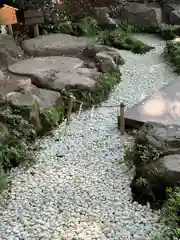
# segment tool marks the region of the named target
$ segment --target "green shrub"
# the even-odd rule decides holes
[[[103,33],[100,39],[100,40],[102,43],[103,44],[114,47],[119,49],[123,49],[133,51],[131,52],[142,54],[147,52],[154,48],[146,44],[141,41],[134,38],[128,33],[122,32],[124,31],[120,28],[119,28],[113,31],[107,31]]]
[[[171,62],[174,67],[175,71],[178,73],[180,73],[180,42],[168,41],[166,45],[165,52],[165,57]]]
[[[167,189],[167,192],[169,196],[168,200],[165,203],[162,210],[162,222],[165,226],[160,233],[155,236],[154,240],[179,240],[180,238],[180,189],[178,186],[174,191],[170,188]]]

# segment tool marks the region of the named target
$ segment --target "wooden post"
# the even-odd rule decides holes
[[[73,106],[73,97],[70,97],[68,107],[67,117],[67,121],[66,123],[68,126],[71,119],[71,115]]]
[[[39,28],[37,24],[32,26],[33,28],[33,33],[34,37],[38,37],[39,35]]]
[[[14,35],[13,32],[12,25],[7,25],[8,29],[8,33],[13,36]]]
[[[125,107],[124,103],[120,103],[120,129],[121,135],[124,135],[125,129],[124,113],[124,107]]]

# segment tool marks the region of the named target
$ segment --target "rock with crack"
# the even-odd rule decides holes
[[[157,4],[136,3],[131,3],[123,6],[120,13],[120,18],[125,21],[126,21],[130,24],[134,24],[145,27],[158,27],[161,22],[162,24],[162,12],[161,7]]]
[[[59,57],[55,56],[53,57],[45,57],[29,59],[25,60],[9,66],[8,70],[12,73],[23,75],[29,75],[32,79],[32,84],[36,85],[36,86],[50,90],[59,91],[59,92],[63,89],[67,87],[72,88],[93,90],[97,87],[97,83],[95,80],[99,74],[96,69],[88,69],[84,68],[84,62],[78,58],[64,57]]]
[[[38,56],[36,57],[43,56],[64,56],[62,55],[68,56],[72,56],[81,55],[82,50],[89,44],[94,42],[96,41],[89,38],[83,37],[77,37],[65,34],[52,34],[50,35],[45,35],[32,39],[24,40],[21,45],[23,50],[28,54],[32,56]]]

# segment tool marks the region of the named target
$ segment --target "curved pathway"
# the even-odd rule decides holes
[[[12,189],[7,204],[0,207],[0,239],[3,240],[59,240],[63,239],[72,240],[103,240],[107,239],[114,240],[150,240],[152,234],[159,229],[158,217],[157,213],[151,211],[148,207],[133,203],[129,185],[132,177],[122,162],[123,148],[124,143],[132,141],[128,136],[123,139],[120,135],[117,129],[117,108],[113,108],[101,107],[92,112],[88,111],[79,114],[73,114],[73,120],[68,128],[68,132],[66,136],[64,134],[64,128],[63,124],[53,132],[53,136],[47,136],[39,140],[39,144],[44,148],[37,155],[37,163],[25,172],[21,169],[16,169],[12,174]],[[108,101],[103,103],[104,106],[109,105],[118,104],[122,99],[128,108],[138,102],[155,90],[173,80],[177,77],[162,60],[161,56],[164,42],[153,36],[149,35],[138,36],[138,38],[155,46],[157,48],[142,56],[133,54],[126,51],[121,51],[126,63],[122,68],[122,81],[111,94]]]

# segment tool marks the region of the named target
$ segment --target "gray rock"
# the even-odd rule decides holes
[[[71,56],[80,55],[82,51],[89,43],[93,43],[95,41],[94,40],[84,37],[77,37],[69,35],[63,34],[53,34],[49,35],[43,35],[33,39],[24,40],[22,43],[22,47],[25,52],[30,55],[35,56],[63,56],[61,55]]]
[[[53,56],[55,57],[45,57],[29,59],[25,60],[9,66],[8,70],[13,73],[30,76],[32,79],[32,83],[37,86],[43,88],[51,90],[60,91],[66,87],[76,87],[82,89],[94,89],[96,85],[96,81],[92,79],[94,78],[95,71],[92,72],[92,78],[90,78],[90,71],[87,69],[89,75],[87,76],[87,72],[83,73],[83,71],[80,72],[80,68],[83,67],[83,61],[77,58],[65,57],[59,57]]]
[[[171,125],[166,125],[155,123],[147,122],[149,123],[144,124],[137,134],[136,139],[136,144],[146,145],[148,148],[157,150],[158,151],[162,153],[163,155],[180,153],[180,128],[179,126]]]
[[[26,84],[19,86],[17,90],[15,90],[22,93],[29,92],[32,94],[37,96],[38,97],[38,101],[40,108],[40,109],[44,109],[54,107],[61,104],[61,96],[59,92],[49,90],[38,88],[34,85],[30,84]]]
[[[109,72],[113,72],[117,70],[117,66],[114,61],[112,57],[110,56],[105,52],[100,52],[98,53],[97,53],[95,57],[97,64],[98,67],[100,71],[104,73]]]
[[[14,61],[14,59],[22,57],[24,53],[23,52],[21,48],[18,45],[14,39],[14,38],[9,35],[0,35],[0,64],[6,66],[10,64]]]
[[[112,57],[114,61],[117,65],[120,65],[124,63],[124,61],[120,54],[120,51],[112,47],[107,46],[103,45],[95,44],[90,44],[92,45],[88,45],[85,49],[84,47],[83,54],[84,56],[88,58],[95,59],[97,53],[102,52],[103,52]]]
[[[161,22],[162,24],[162,11],[160,6],[156,4],[152,4],[136,3],[129,3],[131,4],[126,4],[126,5],[122,7],[120,14],[121,19],[131,24],[136,24],[145,27],[158,27]]]
[[[169,17],[169,23],[173,25],[180,25],[180,9],[178,10],[174,10],[170,12]]]
[[[175,10],[179,10],[180,8],[180,6],[177,1],[168,1],[168,2],[162,5],[162,8],[163,16],[167,23],[170,23],[169,18],[171,12]]]

